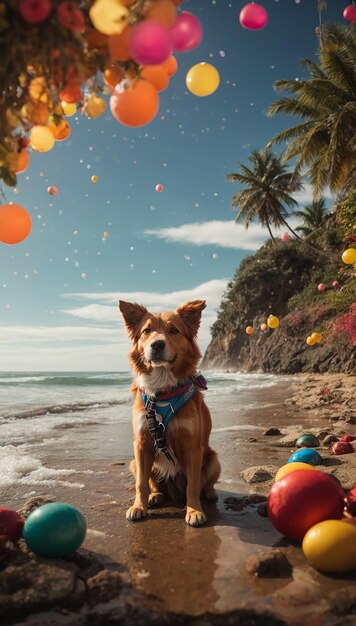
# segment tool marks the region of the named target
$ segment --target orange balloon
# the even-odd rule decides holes
[[[66,84],[62,90],[59,95],[60,100],[65,102],[68,103],[74,103],[82,99],[82,93],[79,85],[77,84]]]
[[[131,54],[129,50],[129,41],[131,30],[130,26],[126,26],[121,33],[112,35],[108,37],[108,46],[110,54],[113,59],[121,61],[127,61],[131,58]]]
[[[29,160],[29,155],[26,149],[23,149],[18,155],[17,162],[14,171],[17,174],[24,172],[28,168],[30,159]]]
[[[124,81],[118,85],[110,99],[110,109],[115,119],[119,122],[125,125],[135,127],[147,124],[156,116],[159,108],[159,97],[156,90],[152,84],[146,80],[142,79],[135,79],[131,81]]]
[[[11,245],[16,244],[24,240],[28,236],[31,231],[32,225],[32,221],[28,212],[22,207],[16,204],[6,204],[1,206],[0,207],[0,242]]]
[[[175,4],[173,4],[171,0],[153,0],[146,14],[146,19],[154,20],[160,23],[169,28],[173,25],[176,19],[176,9]]]
[[[114,64],[109,66],[105,69],[103,73],[103,77],[104,83],[112,89],[114,89],[119,82],[123,79],[123,73],[121,69],[116,65],[115,66]]]
[[[176,72],[178,68],[178,64],[176,59],[174,56],[170,56],[167,60],[162,63],[162,67],[165,69],[168,74],[169,77],[173,76]]]
[[[54,137],[58,142],[66,140],[70,135],[71,133],[71,129],[68,123],[63,119],[62,118],[58,125],[54,124],[50,124],[49,127]]]
[[[146,66],[142,67],[141,74],[141,78],[151,82],[158,92],[162,91],[167,88],[169,82],[169,78],[167,73],[162,65],[156,65],[152,66]]]

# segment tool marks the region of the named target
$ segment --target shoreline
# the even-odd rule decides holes
[[[68,502],[82,509],[87,518],[89,530],[81,554],[90,555],[89,560],[99,560],[103,567],[120,576],[120,589],[90,607],[85,601],[79,608],[71,609],[67,598],[53,604],[50,621],[48,613],[35,611],[29,620],[2,622],[33,626],[94,624],[118,624],[118,613],[124,614],[125,624],[180,624],[181,616],[185,616],[185,623],[225,624],[228,615],[234,615],[239,624],[281,625],[285,624],[321,626],[334,615],[336,620],[335,594],[346,594],[345,611],[352,603],[352,592],[356,604],[355,575],[337,577],[321,574],[307,565],[299,546],[291,544],[280,535],[263,515],[263,501],[273,481],[273,472],[288,461],[296,435],[305,430],[355,433],[356,429],[355,406],[351,391],[354,386],[354,376],[338,375],[303,375],[291,385],[283,384],[255,392],[256,406],[235,406],[213,426],[212,445],[220,454],[223,467],[222,481],[217,484],[219,503],[203,505],[208,515],[208,524],[198,529],[186,527],[183,509],[170,505],[154,509],[147,520],[133,524],[125,520],[125,511],[133,495],[133,481],[128,468],[131,452],[125,444],[126,452],[116,459],[104,454],[85,467],[93,472],[77,476],[86,486],[81,490],[69,489],[58,482],[55,489],[40,488],[41,495]],[[257,578],[246,573],[244,563],[260,549],[280,548],[287,556],[293,567],[293,575],[280,579]],[[328,464],[331,457],[326,448],[320,448],[326,464],[321,468],[348,484],[356,474],[355,454],[336,458],[340,464]],[[271,468],[271,478],[260,482],[247,483],[241,474],[252,466]],[[18,509],[25,498],[10,499],[10,487],[4,494],[7,505]],[[57,461],[50,455],[44,463],[49,462],[53,468],[63,460],[63,451],[57,450]],[[320,400],[320,385],[331,387],[328,402]],[[267,436],[263,433],[272,426],[281,430],[281,436]],[[339,622],[339,626],[348,624],[346,613]],[[233,429],[237,419],[241,427]],[[0,590],[0,616],[2,599]]]

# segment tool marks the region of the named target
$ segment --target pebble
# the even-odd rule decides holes
[[[291,564],[285,554],[280,549],[271,549],[267,550],[261,550],[247,558],[245,562],[245,568],[248,573],[257,577],[270,578],[282,578],[291,577],[293,569]]]

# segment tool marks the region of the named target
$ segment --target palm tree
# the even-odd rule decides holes
[[[267,227],[272,241],[274,240],[270,225],[277,227],[285,224],[293,234],[299,238],[290,227],[286,221],[288,210],[297,207],[297,202],[289,193],[301,190],[303,186],[298,174],[287,172],[285,163],[269,149],[265,149],[260,152],[254,149],[248,159],[253,166],[250,168],[241,163],[239,164],[240,172],[228,174],[227,181],[245,185],[242,189],[232,196],[232,207],[239,208],[236,218],[236,222],[244,221],[246,229],[253,220],[257,218],[261,225]]]
[[[321,198],[313,201],[312,204],[305,206],[303,210],[295,211],[295,215],[303,220],[303,224],[295,229],[296,231],[300,232],[307,241],[312,241],[318,233],[319,235],[321,231],[325,226],[328,220],[331,215],[325,205],[325,198]]]
[[[269,117],[278,113],[289,114],[303,119],[302,123],[280,132],[269,142],[268,147],[277,142],[288,142],[283,156],[287,159],[295,158],[295,174],[306,173],[314,189],[315,197],[319,197],[324,188],[328,186],[332,192],[355,188],[356,180],[356,32],[334,24],[330,24],[322,28],[322,40],[319,51],[319,65],[309,60],[304,60],[303,64],[309,73],[308,79],[280,80],[275,83],[276,91],[287,91],[292,97],[282,97],[269,107],[268,113]]]

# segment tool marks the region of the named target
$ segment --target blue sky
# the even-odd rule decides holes
[[[154,311],[174,308],[186,299],[207,298],[207,304],[200,338],[203,349],[209,341],[209,328],[214,319],[223,292],[241,259],[260,246],[267,236],[257,224],[247,231],[235,223],[230,199],[236,188],[225,180],[226,174],[235,170],[239,162],[245,162],[253,148],[261,149],[276,132],[292,123],[292,119],[280,117],[266,118],[265,111],[274,99],[273,82],[281,78],[295,78],[304,76],[300,58],[315,58],[317,43],[315,29],[318,24],[317,0],[263,0],[270,18],[265,29],[254,32],[241,29],[237,15],[246,2],[222,0],[184,0],[180,8],[196,13],[205,29],[203,42],[196,51],[176,55],[179,67],[167,90],[160,95],[161,105],[157,118],[149,125],[136,129],[120,126],[108,111],[96,121],[79,114],[69,119],[72,130],[71,138],[46,154],[32,154],[30,168],[18,177],[17,193],[6,187],[7,200],[20,203],[30,211],[34,227],[29,238],[17,246],[0,245],[0,370],[126,370],[127,342],[116,303],[119,298],[142,302]],[[190,67],[200,61],[210,62],[220,71],[220,88],[209,98],[196,98],[185,88],[185,75]],[[322,21],[343,21],[342,12],[347,2],[330,0]],[[302,205],[312,196],[308,187],[298,196]],[[48,196],[47,185],[57,185],[60,193],[55,197]],[[155,191],[156,183],[164,184],[163,194]],[[95,173],[99,183],[93,184],[90,179]],[[103,231],[109,231],[109,238],[103,239]]]

